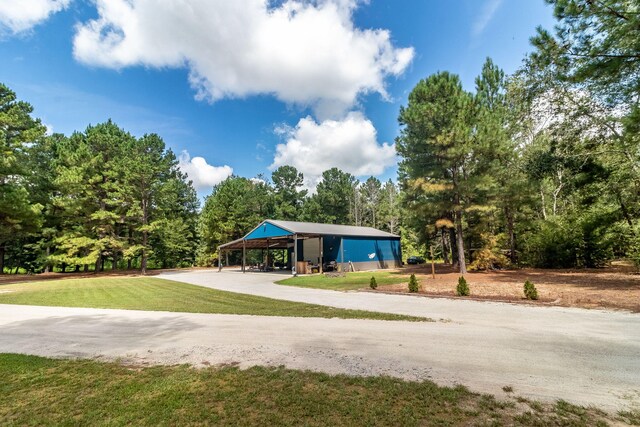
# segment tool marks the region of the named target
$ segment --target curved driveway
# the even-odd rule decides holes
[[[473,390],[503,395],[502,386],[511,385],[517,395],[543,400],[563,399],[583,405],[591,404],[611,410],[640,407],[640,315],[626,313],[549,307],[545,308],[504,304],[351,292],[340,292],[288,287],[273,284],[274,275],[225,272],[198,271],[163,274],[159,277],[220,289],[325,305],[426,316],[444,321],[415,323],[366,320],[244,316],[6,305],[0,305],[0,351],[55,356],[122,358],[137,363],[191,363],[197,365],[238,363],[242,366],[267,365],[358,375],[388,375],[411,379],[430,379],[444,385],[465,384]]]

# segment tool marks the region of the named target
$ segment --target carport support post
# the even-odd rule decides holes
[[[219,247],[218,254],[218,262],[219,266],[218,271],[221,271],[222,269],[222,251]]]
[[[229,256],[229,251],[227,250],[225,250],[225,266],[229,267],[229,259],[228,254]]]
[[[323,237],[319,237],[319,273],[322,274],[323,272]]]
[[[246,240],[243,240],[243,246],[242,265],[242,272],[245,273],[246,263]]]
[[[297,276],[297,267],[298,251],[297,244],[298,238],[297,234],[294,234],[294,255],[292,265],[292,272],[293,276]]]

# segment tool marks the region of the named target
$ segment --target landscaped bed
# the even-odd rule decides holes
[[[429,319],[401,315],[354,310],[339,309],[325,306],[279,300],[206,288],[162,279],[145,277],[101,277],[20,283],[0,286],[0,304],[11,304],[122,309],[180,312],[261,315],[301,317],[344,318],[360,318],[384,320],[401,320],[424,321]]]
[[[508,400],[498,400],[492,396],[473,393],[462,387],[440,387],[431,382],[410,382],[384,377],[350,377],[275,368],[256,367],[244,370],[233,367],[195,369],[185,366],[155,367],[137,367],[91,361],[56,360],[24,355],[0,354],[0,425],[316,425],[553,425],[582,426],[605,425],[609,422],[639,423],[639,413],[629,412],[609,415],[595,408],[583,408],[561,401],[554,404],[543,404],[516,397],[516,389]]]
[[[465,277],[469,284],[472,299],[515,302],[589,308],[624,309],[640,313],[640,275],[634,274],[631,266],[620,264],[600,269],[553,270],[537,269],[524,269],[466,273]],[[410,274],[415,274],[420,284],[420,294],[433,296],[456,297],[456,286],[460,274],[448,265],[436,264],[436,279],[431,278],[431,265],[426,265],[406,267],[402,269],[370,272],[347,273],[345,277],[322,277],[318,275],[286,279],[277,283],[286,285],[338,290],[369,290],[370,277],[375,276],[378,285],[377,292],[389,292],[408,293],[408,279]],[[539,295],[539,300],[532,302],[524,299],[523,286],[526,279],[534,283]]]

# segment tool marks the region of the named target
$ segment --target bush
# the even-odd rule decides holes
[[[408,285],[409,292],[416,293],[419,291],[419,285],[417,280],[415,276],[415,274],[411,274]]]
[[[637,272],[640,272],[640,226],[638,226],[634,232],[634,237],[630,239],[630,248],[628,254],[635,267]]]
[[[524,284],[524,294],[527,299],[533,300],[537,300],[538,298],[538,293],[536,288],[534,284],[527,280]]]
[[[465,278],[461,276],[458,281],[456,292],[458,296],[469,296],[470,294],[470,290],[467,282]]]
[[[370,288],[375,290],[377,287],[377,282],[374,276],[372,276],[370,280]]]
[[[505,255],[501,253],[497,237],[487,233],[481,234],[482,248],[474,253],[474,260],[469,266],[470,270],[478,271],[500,269],[505,268],[509,266],[509,260]]]
[[[568,214],[562,217],[534,222],[529,230],[522,234],[520,239],[521,245],[522,260],[524,264],[540,268],[568,268],[579,267],[596,268],[605,266],[607,262],[620,255],[620,250],[624,251],[629,242],[626,237],[628,228],[618,222],[614,222],[615,218],[609,210],[601,210],[592,209],[576,214]]]

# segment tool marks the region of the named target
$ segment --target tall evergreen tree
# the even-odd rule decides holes
[[[283,220],[300,220],[302,206],[308,190],[301,189],[304,182],[304,176],[295,167],[286,165],[280,167],[273,171],[272,176],[275,210],[275,218]]]
[[[465,253],[463,227],[467,210],[473,206],[483,191],[483,185],[486,178],[482,155],[482,147],[477,147],[473,132],[475,108],[472,95],[463,90],[459,77],[446,72],[440,72],[420,81],[409,95],[408,105],[400,110],[399,120],[402,130],[396,141],[398,151],[402,158],[399,167],[399,174],[403,189],[428,211],[429,216],[423,223],[425,227],[434,227],[435,221],[444,214],[450,213],[454,219],[460,273],[466,273]]]
[[[375,228],[378,227],[380,220],[380,204],[382,196],[382,183],[376,177],[369,177],[361,186],[360,190],[364,207],[363,212],[365,214],[362,223],[365,225],[370,226]]]
[[[307,209],[307,220],[316,222],[338,224],[351,224],[353,219],[350,214],[350,205],[349,201],[352,200],[354,184],[358,181],[350,174],[342,171],[337,168],[332,168],[322,173],[322,181],[317,185],[316,194],[312,196]]]
[[[29,172],[26,168],[29,145],[37,142],[44,137],[45,127],[36,119],[31,116],[33,109],[28,103],[17,100],[16,94],[3,84],[0,84],[0,275],[4,272],[5,253],[7,245],[38,230],[41,224],[40,212],[43,206],[32,202],[28,189],[28,178]]]
[[[487,209],[481,210],[479,222],[484,222],[482,232],[496,237],[503,229],[505,229],[511,262],[516,262],[516,224],[520,210],[528,193],[525,176],[522,172],[514,136],[515,128],[511,125],[515,116],[507,98],[507,84],[504,72],[495,65],[491,59],[487,58],[480,74],[476,79],[476,95],[477,115],[476,136],[477,144],[483,147],[483,161],[487,166],[486,173],[493,178],[487,181],[488,191]],[[481,240],[493,242],[497,239],[481,237]]]
[[[217,258],[217,246],[224,243],[240,238],[248,232],[262,220],[274,214],[270,210],[272,206],[266,198],[270,195],[266,184],[249,180],[243,177],[231,176],[213,188],[212,194],[206,198],[198,223],[198,230],[200,238],[200,247],[198,257],[198,263],[202,265],[211,265]]]
[[[399,232],[400,218],[399,193],[396,185],[390,178],[383,186],[381,192],[379,214],[379,220],[381,229],[383,229],[391,233],[396,234]]]

